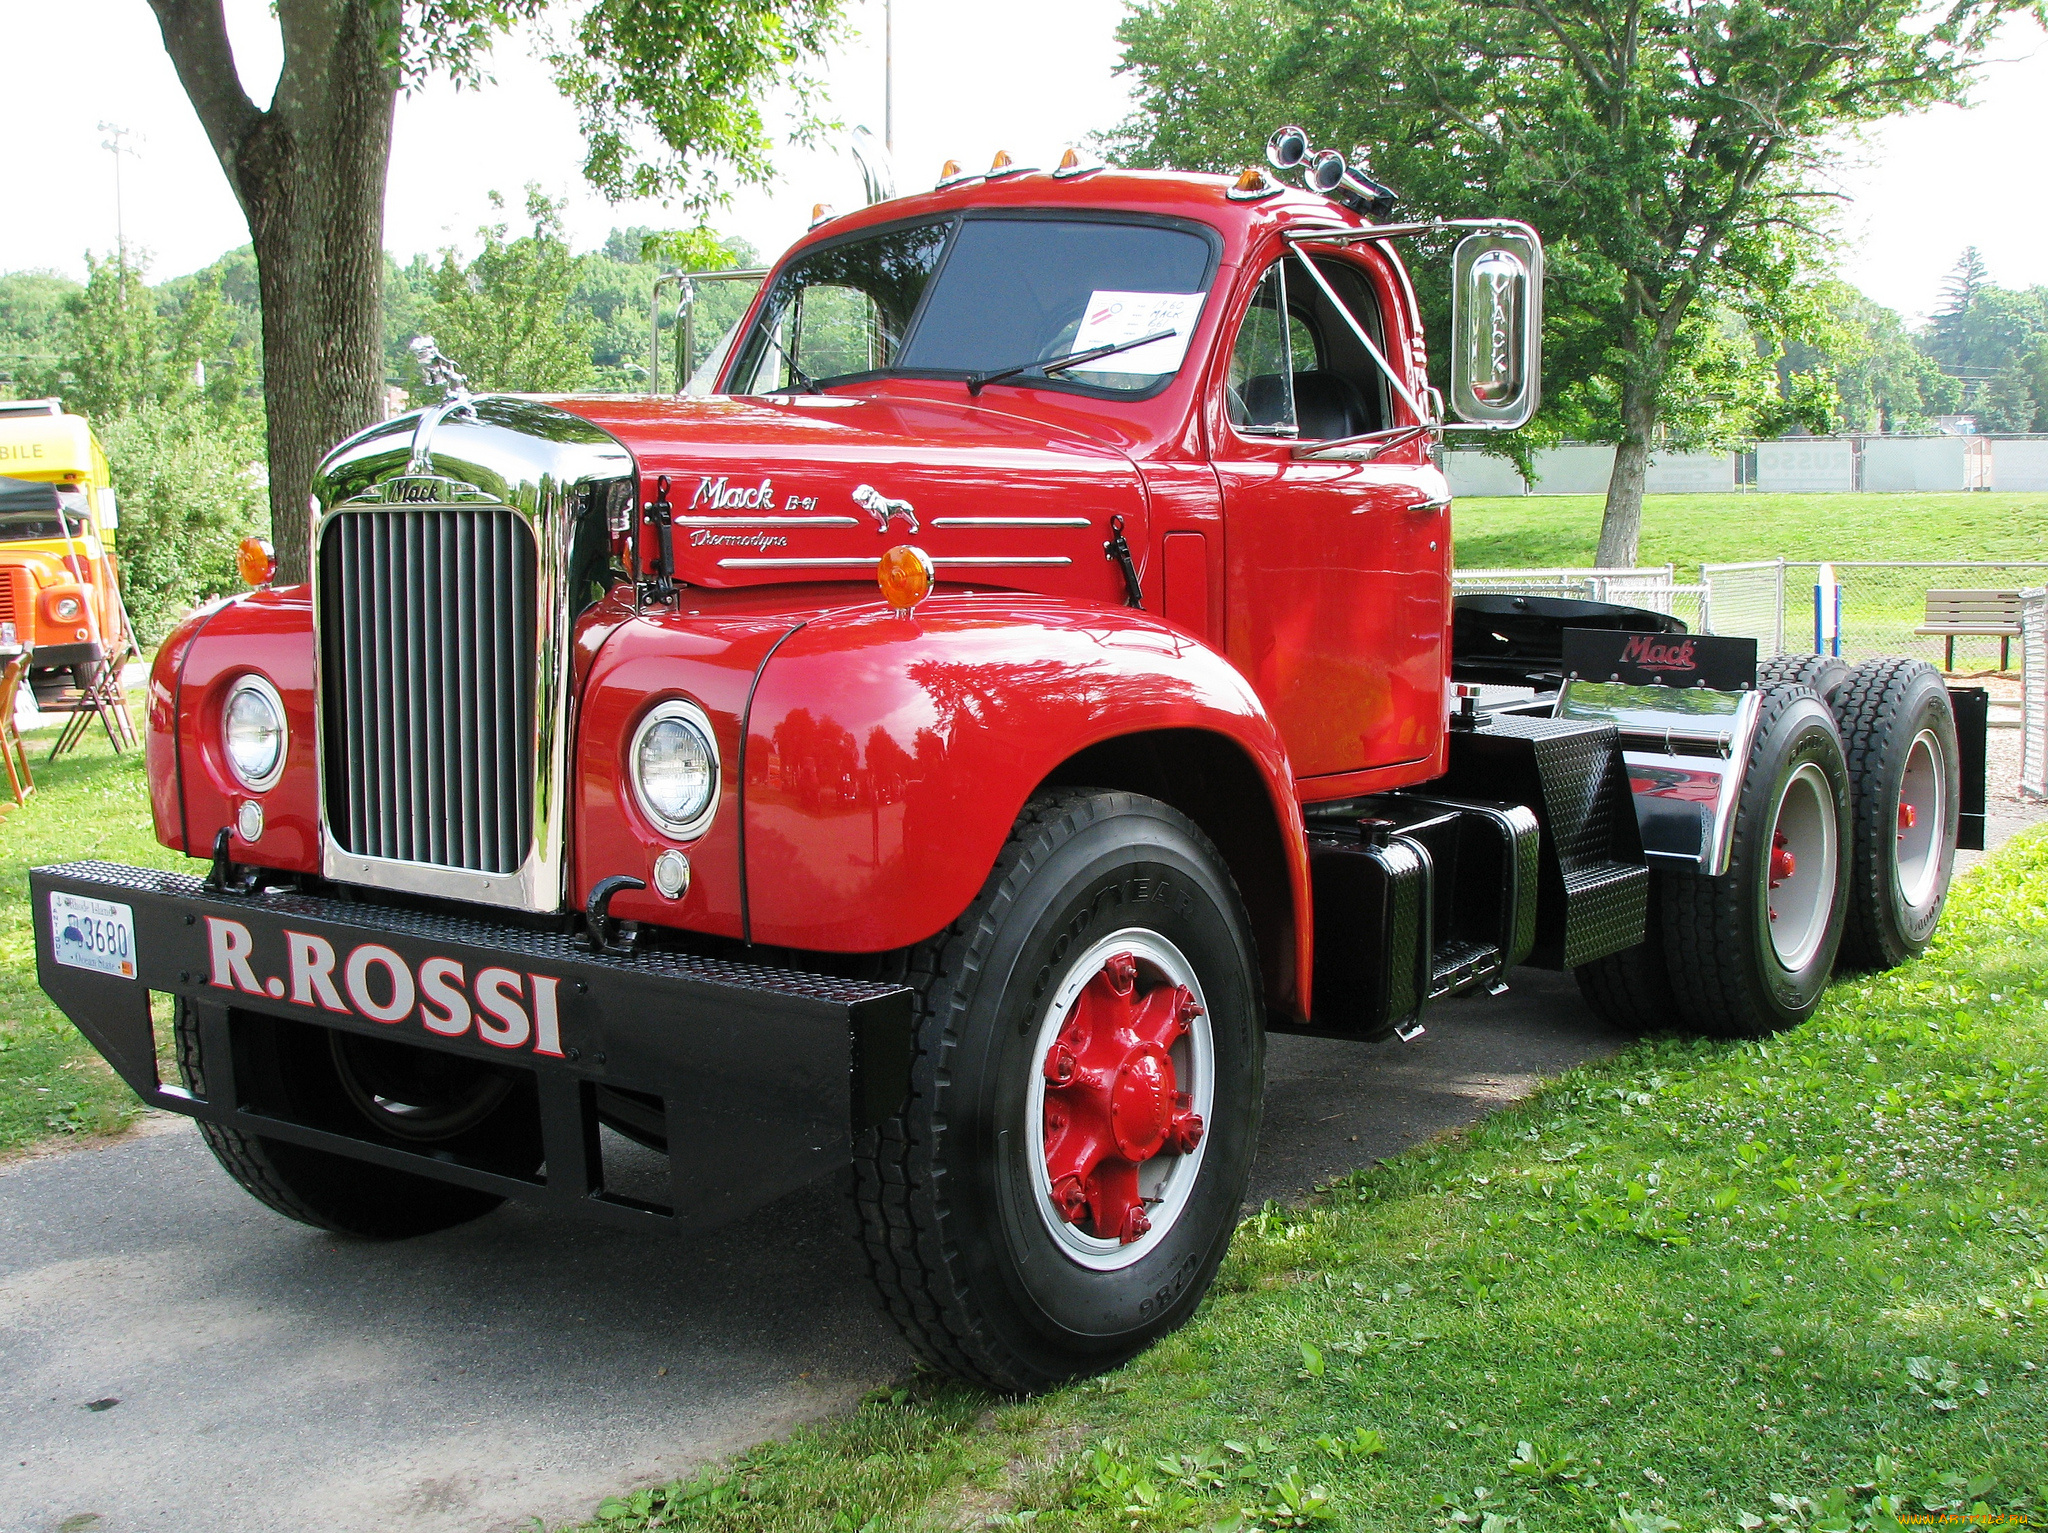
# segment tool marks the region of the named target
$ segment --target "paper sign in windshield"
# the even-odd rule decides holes
[[[1075,371],[1141,374],[1168,374],[1178,369],[1184,359],[1204,296],[1199,294],[1094,291],[1070,349],[1083,351],[1168,330],[1177,331],[1172,337],[1108,357]]]

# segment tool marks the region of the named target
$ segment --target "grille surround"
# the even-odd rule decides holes
[[[541,400],[486,395],[461,404],[451,402],[374,425],[334,450],[314,475],[312,508],[314,668],[322,875],[328,880],[528,912],[553,913],[563,909],[567,877],[566,842],[574,713],[570,671],[571,630],[580,602],[571,600],[571,578],[588,581],[590,560],[604,552],[602,513],[618,481],[637,482],[637,465],[624,445],[597,425]],[[531,797],[515,802],[525,853],[513,870],[467,867],[379,854],[404,847],[359,838],[345,808],[335,816],[333,779],[347,792],[348,764],[331,756],[343,747],[329,721],[348,696],[348,682],[329,660],[330,636],[358,601],[354,592],[327,579],[321,561],[332,526],[344,518],[378,519],[426,510],[497,514],[524,526],[532,546],[532,622],[517,659],[532,674],[530,722],[521,724],[531,765]]]
[[[404,506],[353,510],[328,520],[317,555],[328,620],[320,637],[327,687],[323,717],[326,815],[336,843],[353,855],[503,876],[517,872],[533,849],[536,761],[537,549],[530,525],[511,507],[486,505]]]

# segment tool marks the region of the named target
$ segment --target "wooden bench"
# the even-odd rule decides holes
[[[1927,594],[1924,624],[1913,631],[1920,636],[1938,636],[1946,638],[1944,671],[1954,672],[1954,644],[1957,637],[1998,637],[2001,643],[2001,670],[2010,669],[2010,642],[2021,634],[2019,590],[1930,590]]]

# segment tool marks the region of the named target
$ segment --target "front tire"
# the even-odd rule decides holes
[[[911,1347],[934,1368],[1003,1392],[1031,1393],[1116,1366],[1186,1319],[1212,1280],[1237,1221],[1256,1145],[1263,1081],[1263,1014],[1257,961],[1243,904],[1220,855],[1195,825],[1169,806],[1131,793],[1076,789],[1041,794],[1026,806],[978,899],[951,927],[909,953],[907,980],[919,993],[919,1037],[907,1109],[855,1147],[856,1205],[873,1282]]]
[[[511,1068],[267,1016],[248,1019],[234,1052],[241,1093],[297,1122],[412,1151],[436,1150],[511,1175],[530,1175],[542,1162],[539,1122],[532,1081]],[[412,1237],[467,1223],[499,1207],[502,1197],[201,1120],[200,1129],[218,1162],[247,1193],[282,1215],[331,1232],[381,1239]],[[186,1001],[178,1000],[174,1025],[181,1076],[195,1095],[206,1095],[206,1068],[199,1027]]]

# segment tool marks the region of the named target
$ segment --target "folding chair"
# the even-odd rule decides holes
[[[12,804],[0,803],[0,813],[23,803],[36,791],[24,744],[17,727],[15,713],[17,697],[27,670],[27,652],[18,649],[4,659],[4,667],[0,667],[0,763],[4,768],[12,796]]]
[[[140,656],[131,638],[109,657],[95,645],[91,679],[81,687],[76,699],[54,704],[42,704],[46,711],[69,711],[69,715],[48,758],[52,761],[81,742],[95,717],[101,722],[116,754],[139,744],[121,683],[121,673],[129,659]]]

